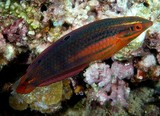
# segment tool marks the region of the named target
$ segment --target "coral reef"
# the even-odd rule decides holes
[[[66,79],[65,81],[62,82],[62,81],[55,83],[52,84],[48,86],[44,87],[38,87],[32,92],[28,94],[19,94],[15,92],[15,89],[18,83],[19,82],[15,83],[14,88],[12,94],[12,96],[10,96],[9,101],[11,107],[17,110],[23,110],[28,108],[29,107],[33,110],[37,110],[43,113],[49,113],[54,112],[60,109],[61,107],[61,101],[66,99],[70,99],[71,95],[72,95],[72,91],[69,85],[67,84],[69,84]]]
[[[70,80],[66,80],[43,87],[38,87],[32,92],[28,94],[17,94],[15,91],[18,81],[14,85],[12,88],[12,93],[10,96],[9,94],[12,84],[9,85],[7,96],[4,91],[0,92],[1,101],[0,108],[4,110],[4,112],[0,111],[0,115],[21,115],[19,114],[30,115],[32,111],[32,115],[39,115],[32,110],[40,111],[42,113],[54,113],[62,115],[100,115],[104,116],[109,115],[121,115],[125,116],[132,115],[156,115],[160,114],[159,98],[160,88],[159,90],[160,67],[160,9],[160,4],[159,0],[78,0],[8,0],[4,1],[0,1],[0,14],[1,12],[0,21],[0,71],[6,70],[5,66],[10,67],[10,64],[15,64],[17,69],[18,64],[26,65],[31,63],[35,57],[39,54],[53,42],[54,42],[67,33],[79,27],[94,21],[97,20],[111,17],[130,16],[140,16],[151,20],[155,23],[151,28],[139,36],[136,40],[132,42],[112,57],[113,61],[97,62],[92,64],[83,72],[75,78],[71,78]],[[6,79],[6,75],[1,75],[0,87],[6,88],[7,83],[14,83],[20,76],[22,72],[15,72]],[[22,55],[26,54],[21,62],[18,57]],[[6,105],[8,101],[3,101],[9,97],[9,102],[8,108]],[[10,111],[9,105],[15,110],[11,110]],[[22,110],[17,114],[16,110]]]
[[[112,106],[113,105],[115,105],[118,103],[125,107],[127,106],[127,102],[126,99],[127,99],[130,92],[130,88],[129,88],[127,83],[121,79],[127,78],[131,78],[133,75],[133,66],[131,63],[125,64],[121,64],[117,62],[114,62],[111,67],[111,69],[110,70],[109,66],[104,63],[98,63],[92,64],[88,69],[87,67],[85,74],[84,72],[85,82],[93,87],[94,92],[91,92],[92,96],[95,100],[97,100],[102,104],[103,104],[107,101],[111,101]]]
[[[23,37],[25,37],[28,31],[27,28],[23,23],[24,23],[23,20],[24,19],[21,19],[17,20],[7,27],[2,30],[2,33],[5,39],[11,43],[21,42]]]
[[[30,29],[35,29],[40,28],[41,24],[40,25],[40,20],[41,16],[39,11],[37,10],[39,9],[34,8],[33,5],[29,5],[26,1],[20,1],[20,3],[9,0],[5,1],[7,2],[0,2],[1,10],[1,11],[3,15],[3,16],[7,16],[9,15],[8,12],[10,13],[10,16],[19,18],[23,18],[30,26]]]
[[[1,40],[0,45],[1,53],[0,57],[1,55],[1,59],[0,66],[1,68],[9,62],[13,60],[13,59],[17,57],[16,56],[22,52],[22,50],[17,48],[27,45],[26,44],[23,40],[23,38],[25,38],[28,31],[24,21],[23,19],[16,19],[18,20],[14,20],[16,21],[12,23],[14,24],[11,24],[6,27],[0,27],[2,28],[2,32],[0,32],[1,37],[0,38],[0,42]]]
[[[152,97],[154,93],[154,90],[150,88],[146,88],[142,87],[144,88],[140,88],[131,92],[133,93],[131,94],[128,103],[129,101],[128,112],[131,115],[138,115],[147,114],[147,115],[151,114],[158,115],[158,112],[156,111],[157,107],[150,103],[151,101],[152,103],[153,99]],[[146,104],[148,103],[148,105],[144,105]],[[139,92],[140,91],[142,92]],[[150,108],[152,109],[149,109]],[[150,110],[147,110],[148,109]]]

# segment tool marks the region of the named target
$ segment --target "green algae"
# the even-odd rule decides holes
[[[0,2],[0,9],[1,15],[2,13],[4,17],[5,16],[11,15],[19,18],[23,18],[29,25],[29,28],[30,30],[35,29],[41,28],[42,26],[40,22],[40,20],[42,16],[40,13],[40,12],[37,11],[37,8],[30,6],[27,2],[23,1],[25,2],[21,2],[21,4],[18,3],[13,1],[8,0],[5,2]]]

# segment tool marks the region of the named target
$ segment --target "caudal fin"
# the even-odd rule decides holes
[[[35,87],[35,86],[31,84],[28,84],[27,80],[26,82],[26,75],[23,75],[20,80],[18,87],[16,88],[16,92],[21,94],[25,94],[29,93],[36,88]]]

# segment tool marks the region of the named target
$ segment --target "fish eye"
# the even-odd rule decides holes
[[[140,29],[142,27],[136,26],[136,29]]]
[[[137,31],[143,30],[142,29],[142,24],[138,23],[140,24],[135,24],[134,26],[134,30]]]

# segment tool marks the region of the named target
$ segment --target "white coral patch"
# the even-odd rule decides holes
[[[9,61],[13,59],[13,57],[14,59],[16,55],[15,50],[15,49],[12,45],[8,44],[7,44],[4,51],[4,57]]]
[[[45,110],[49,108],[49,107],[42,102],[36,102],[33,104],[37,107],[41,108]]]
[[[148,55],[139,63],[145,67],[149,68],[150,67],[156,65],[156,60],[154,55],[152,54]]]
[[[50,46],[50,44],[48,43],[44,44],[41,44],[36,47],[36,52],[40,54],[40,53],[46,49],[46,48]]]

